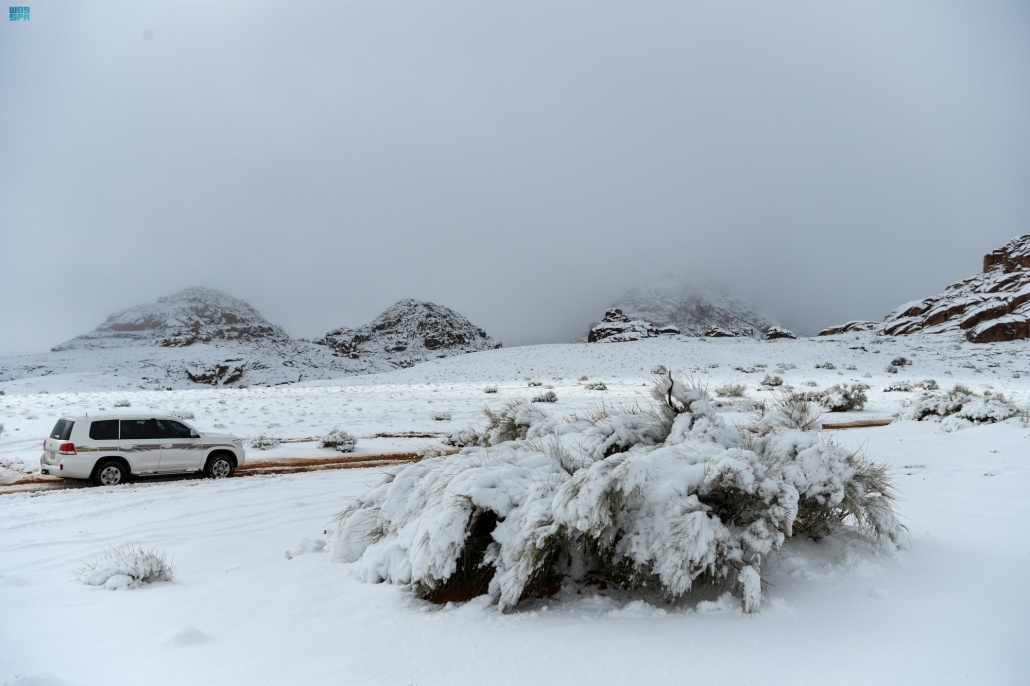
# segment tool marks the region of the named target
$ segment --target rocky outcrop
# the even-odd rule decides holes
[[[64,351],[88,348],[106,348],[130,345],[155,345],[165,347],[184,347],[199,343],[209,343],[215,341],[270,341],[285,343],[291,340],[283,329],[267,321],[249,304],[217,290],[198,287],[183,290],[171,296],[159,298],[157,302],[134,306],[110,316],[92,332],[81,335],[55,347],[52,351]]]
[[[665,335],[676,335],[681,333],[678,328],[670,326],[658,327],[646,321],[632,319],[624,314],[620,308],[610,308],[606,312],[602,321],[592,327],[588,334],[588,342],[624,342]]]
[[[432,303],[406,299],[396,303],[371,322],[359,328],[337,328],[315,342],[328,346],[339,354],[354,359],[379,359],[398,367],[409,367],[421,361],[465,353],[500,348],[502,344],[489,337],[484,330],[472,324],[467,318],[451,309]]]
[[[984,272],[951,285],[938,295],[905,304],[897,308],[886,317],[882,326],[882,333],[889,335],[901,335],[919,332],[934,333],[963,330],[967,339],[973,342],[995,342],[1030,338],[1030,235],[1025,235],[984,257]]]
[[[864,331],[870,331],[879,332],[883,324],[879,322],[860,320],[855,320],[844,324],[827,328],[819,332],[818,336],[826,336],[837,335],[849,332]]]
[[[657,329],[670,328],[685,335],[696,336],[716,335],[720,332],[733,336],[745,336],[764,339],[764,332],[774,324],[750,306],[730,296],[723,290],[708,282],[696,279],[669,279],[625,292],[611,307],[620,310],[628,320],[642,322]]]
[[[798,337],[792,332],[781,327],[773,326],[765,331],[765,336],[767,340],[781,340],[779,339],[793,340]]]

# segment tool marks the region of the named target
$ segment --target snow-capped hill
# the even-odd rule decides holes
[[[1030,338],[1030,233],[1013,240],[1003,247],[983,256],[984,272],[953,284],[937,295],[903,304],[890,313],[874,330],[887,335],[900,335],[918,333],[964,332],[966,339],[975,343],[1010,341]],[[848,329],[834,326],[819,335],[830,335]]]
[[[592,327],[588,334],[588,342],[622,342],[633,341],[663,335],[677,335],[681,333],[677,328],[671,327],[658,328],[648,322],[629,318],[619,308],[610,308],[606,312],[602,321]]]
[[[286,343],[291,339],[282,328],[267,321],[250,304],[217,290],[193,286],[170,296],[159,298],[156,303],[141,304],[111,315],[92,332],[78,336],[53,348],[55,352],[82,349],[117,347],[140,344],[167,347],[181,347],[220,340],[227,341],[255,341],[264,340]]]
[[[459,313],[446,307],[412,299],[406,299],[397,302],[369,323],[356,329],[340,328],[329,332],[318,341],[350,359],[383,361],[398,367],[407,367],[422,361],[458,354],[500,348],[502,344],[489,337],[487,333]]]
[[[659,329],[674,327],[684,334],[694,336],[702,336],[711,331],[716,330],[739,336],[763,338],[764,332],[774,325],[769,319],[714,285],[696,280],[670,280],[632,289],[611,305],[621,310],[628,319],[646,322]]]

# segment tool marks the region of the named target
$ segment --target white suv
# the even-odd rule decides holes
[[[124,482],[131,475],[160,475],[203,471],[210,478],[230,477],[245,459],[242,439],[228,434],[202,433],[177,418],[151,415],[112,415],[106,416],[63,418],[58,420],[49,438],[44,441],[44,452],[40,460],[42,474],[74,479],[88,479],[97,485],[115,485]]]

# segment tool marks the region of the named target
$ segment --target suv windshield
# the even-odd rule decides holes
[[[55,425],[49,437],[56,440],[66,441],[69,440],[74,422],[73,420],[65,419],[59,419]]]

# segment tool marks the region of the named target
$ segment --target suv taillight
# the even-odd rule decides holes
[[[70,442],[66,442],[59,445],[57,453],[64,455],[72,455],[76,454],[76,452],[74,444]]]

